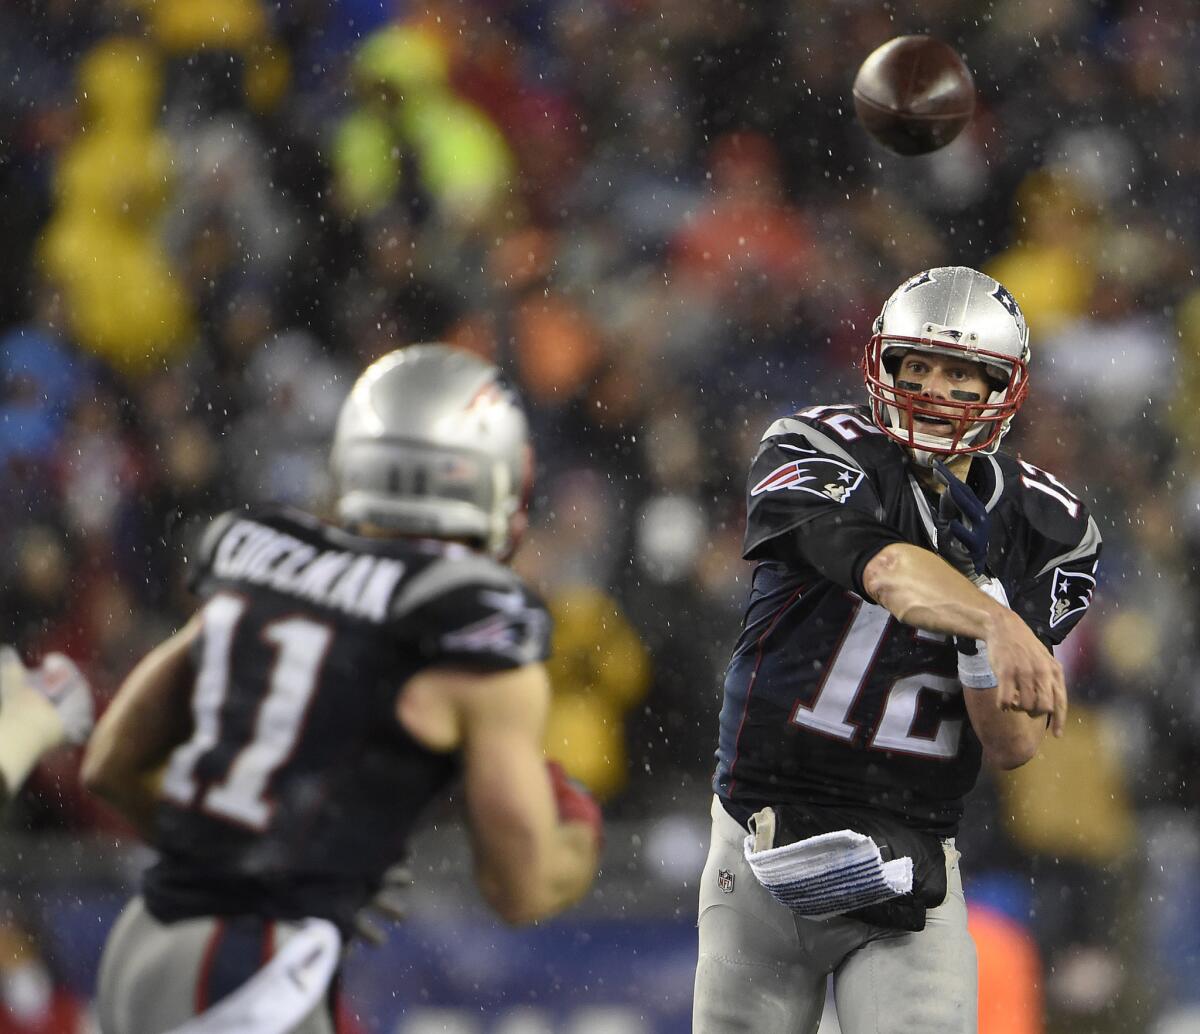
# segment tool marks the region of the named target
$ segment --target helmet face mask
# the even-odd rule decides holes
[[[339,416],[331,457],[338,517],[349,525],[371,524],[398,534],[469,541],[502,561],[512,556],[524,528],[532,482],[533,460],[526,419],[516,397],[503,385],[497,368],[462,351],[436,344],[410,346],[385,355],[360,375]]]
[[[869,395],[873,422],[887,435],[910,449],[917,462],[928,466],[935,457],[994,452],[1028,393],[1028,333],[1022,313],[1011,295],[993,279],[966,267],[946,267],[925,271],[905,282],[888,300],[876,322],[861,364]],[[932,398],[920,385],[895,377],[902,359],[911,351],[979,364],[990,389],[986,397]],[[945,436],[921,432],[915,417],[949,420],[953,431]]]

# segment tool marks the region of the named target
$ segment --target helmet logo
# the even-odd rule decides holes
[[[931,271],[923,271],[923,272],[911,278],[904,286],[901,293],[905,293],[923,284],[934,282],[934,278]]]
[[[1021,316],[1020,310],[1015,299],[1009,291],[1002,285],[997,283],[995,290],[991,292],[991,296],[997,299],[1001,305],[1005,308],[1014,319],[1019,319]]]
[[[979,347],[978,335],[973,332],[968,332],[953,327],[945,326],[929,322],[923,326],[923,334],[930,344],[948,343],[973,351],[977,351]]]

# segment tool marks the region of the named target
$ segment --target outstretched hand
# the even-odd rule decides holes
[[[989,536],[989,517],[987,509],[971,488],[953,474],[943,462],[936,460],[933,465],[934,474],[946,486],[940,497],[936,522],[940,555],[967,578],[974,581],[986,576]]]
[[[1008,610],[986,640],[990,663],[997,680],[999,705],[1004,710],[1018,710],[1033,716],[1049,716],[1051,733],[1057,737],[1063,735],[1068,705],[1066,685],[1062,666],[1020,617]]]

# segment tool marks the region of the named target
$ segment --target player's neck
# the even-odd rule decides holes
[[[919,483],[924,489],[939,496],[946,486],[934,475],[933,467],[915,463],[911,464]],[[965,481],[969,471],[972,458],[970,454],[956,456],[943,461],[952,474],[960,480]]]

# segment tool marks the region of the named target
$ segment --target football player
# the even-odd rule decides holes
[[[863,358],[868,406],[813,406],[768,427],[750,472],[745,557],[756,563],[742,631],[726,673],[714,786],[712,841],[699,897],[699,953],[694,1002],[695,1034],[817,1031],[830,973],[844,1034],[914,1031],[965,1034],[976,1029],[976,956],[970,941],[954,839],[966,795],[984,758],[1009,770],[1032,758],[1048,728],[1061,736],[1068,707],[1062,669],[1050,652],[1085,614],[1094,588],[1101,537],[1082,500],[1053,474],[997,450],[1028,390],[1029,334],[1014,297],[996,281],[967,267],[923,271],[900,286],[885,303]]]
[[[191,565],[201,606],[189,623],[136,666],[99,724],[85,759],[85,783],[135,822],[160,855],[108,938],[99,979],[99,1021],[104,1034],[158,1034],[165,1031],[333,1034],[332,1000],[340,951],[430,801],[461,774],[479,887],[490,906],[506,921],[522,924],[557,912],[583,896],[595,875],[600,841],[600,814],[591,798],[543,760],[542,737],[549,696],[544,660],[551,630],[542,602],[505,566],[524,526],[532,463],[524,414],[491,365],[441,345],[422,345],[389,353],[362,373],[341,411],[332,450],[338,524],[328,524],[296,511],[237,510],[215,519]]]

